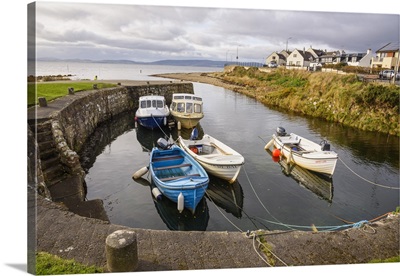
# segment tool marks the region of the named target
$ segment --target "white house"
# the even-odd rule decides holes
[[[309,67],[311,62],[315,61],[314,60],[314,56],[311,53],[304,50],[303,51],[295,49],[287,58],[287,66],[305,67]]]

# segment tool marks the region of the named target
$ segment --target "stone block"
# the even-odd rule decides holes
[[[131,272],[136,270],[138,266],[138,252],[136,234],[134,231],[126,230],[118,230],[110,234],[106,239],[106,251],[107,267],[110,272]]]
[[[40,97],[38,98],[39,106],[42,107],[47,107],[47,101],[45,97]]]

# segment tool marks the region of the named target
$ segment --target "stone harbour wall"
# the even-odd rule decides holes
[[[161,95],[165,97],[168,105],[171,101],[173,93],[193,93],[193,83],[172,83],[170,84],[165,84],[134,86],[120,86],[115,88],[111,88],[98,90],[74,101],[60,111],[54,119],[58,121],[66,142],[70,149],[78,153],[86,140],[94,131],[99,124],[119,114],[127,111],[137,109],[139,97],[150,94],[157,95]]]

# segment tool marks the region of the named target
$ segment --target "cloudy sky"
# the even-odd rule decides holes
[[[37,57],[72,58],[100,60],[107,59],[125,59],[137,61],[153,61],[165,59],[206,59],[228,61],[235,60],[237,55],[240,61],[262,61],[273,52],[285,49],[287,43],[289,50],[307,48],[311,46],[316,49],[343,50],[347,52],[366,52],[368,48],[375,51],[389,42],[399,42],[399,14],[379,14],[373,13],[300,11],[251,8],[184,7],[172,6],[90,3],[68,2],[37,2],[36,19],[36,33]]]

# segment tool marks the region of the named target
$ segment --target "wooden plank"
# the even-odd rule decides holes
[[[164,178],[160,178],[161,181],[169,181],[178,179],[183,178],[195,176],[200,176],[200,174],[189,174],[191,175],[187,175],[172,177]]]
[[[185,167],[192,166],[192,165],[188,163],[185,163],[181,164],[175,165],[160,167],[153,167],[153,168],[155,171],[164,170],[176,168]]]

